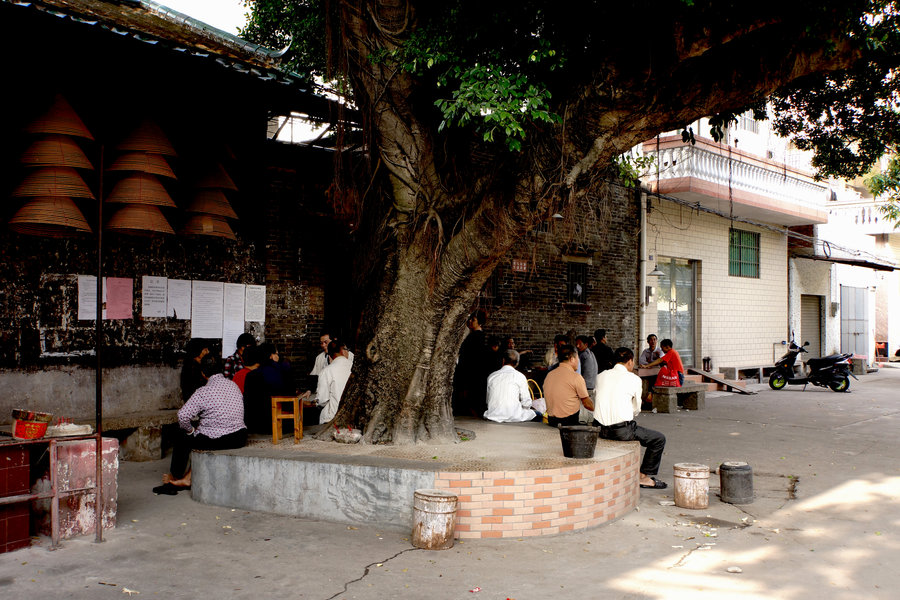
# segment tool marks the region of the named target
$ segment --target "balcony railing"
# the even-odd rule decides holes
[[[734,191],[746,192],[790,205],[797,205],[821,211],[831,194],[826,186],[793,174],[791,169],[778,170],[776,165],[769,165],[759,160],[749,159],[746,155],[735,152],[731,157],[721,151],[713,151],[697,146],[686,145],[656,149],[649,144],[644,144],[644,153],[658,158],[660,181],[685,178],[693,178],[719,186],[726,194],[729,187]],[[657,176],[655,164],[645,173],[645,181],[653,182]]]

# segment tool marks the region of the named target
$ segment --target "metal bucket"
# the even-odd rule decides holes
[[[726,461],[719,466],[720,484],[720,497],[723,502],[735,504],[745,504],[752,503],[754,498],[752,469],[748,463],[739,461]]]
[[[700,509],[707,508],[709,503],[708,495],[709,489],[709,466],[696,463],[676,463],[674,467],[674,499],[676,506],[689,509]]]
[[[458,500],[457,496],[449,492],[435,489],[419,489],[414,492],[414,521],[412,535],[412,544],[417,548],[433,550],[449,549],[453,546]]]
[[[560,425],[559,429],[563,452],[564,456],[568,458],[588,459],[593,458],[598,440],[600,429],[599,427],[581,425],[569,426]]]

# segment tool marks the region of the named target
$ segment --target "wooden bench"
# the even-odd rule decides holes
[[[705,408],[705,395],[707,387],[705,384],[693,384],[687,383],[679,387],[668,387],[654,386],[652,389],[652,403],[657,413],[671,413],[676,411],[680,403],[685,409],[694,410],[700,410]]]

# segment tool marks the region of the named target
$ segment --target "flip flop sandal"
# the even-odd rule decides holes
[[[174,485],[170,483],[167,483],[162,485],[154,487],[152,490],[154,494],[159,495],[177,495],[179,491],[184,488]]]
[[[654,481],[654,485],[648,485],[640,484],[640,488],[651,489],[666,489],[667,485],[665,482],[657,480],[654,478],[650,478]]]

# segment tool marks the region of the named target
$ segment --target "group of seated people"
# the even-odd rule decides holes
[[[487,377],[486,397],[487,409],[482,416],[486,419],[497,422],[521,422],[541,419],[546,409],[540,401],[536,407],[525,375],[517,370],[520,355],[514,350],[506,350],[502,355],[502,366]],[[547,354],[548,372],[544,393],[547,397],[547,379],[552,383],[560,376],[550,377],[551,373],[564,362],[559,359],[562,354],[573,359],[574,373],[583,382],[587,397],[593,398],[597,385],[597,377],[617,364],[616,353],[607,345],[606,330],[598,329],[593,336],[576,335],[574,345],[570,344],[570,337],[562,334],[556,336],[552,350]],[[670,385],[682,385],[684,380],[684,369],[680,358],[670,339],[665,339],[657,347],[657,336],[652,334],[647,337],[648,347],[641,353],[637,362],[641,368],[651,368],[662,365],[662,377],[670,376],[674,380]],[[580,422],[589,423],[592,419],[590,410],[582,408],[576,416]],[[563,353],[564,347],[572,350]]]
[[[277,347],[271,343],[257,344],[253,335],[245,333],[238,337],[235,353],[226,358],[223,365],[209,356],[209,345],[205,340],[193,339],[188,343],[181,377],[182,395],[185,403],[178,412],[179,434],[176,438],[169,473],[162,476],[163,485],[153,488],[155,494],[173,495],[191,486],[190,455],[192,450],[222,450],[245,446],[249,433],[271,434],[271,396],[296,396],[297,390],[289,361],[281,360]],[[320,340],[324,351],[317,357],[312,374],[318,377],[316,396],[309,390],[300,395],[301,400],[313,399],[322,409],[318,422],[327,424],[336,414],[342,394],[350,375],[353,356],[344,343],[325,334]]]
[[[635,418],[642,410],[642,381],[634,372],[634,354],[630,349],[622,347],[612,352],[612,366],[599,373],[593,370],[593,387],[589,388],[585,377],[577,371],[593,363],[594,357],[579,355],[579,348],[562,342],[556,347],[554,368],[547,373],[544,384],[547,423],[552,426],[572,426],[584,423],[600,427],[600,437],[611,440],[627,441],[636,440],[647,449],[640,467],[640,488],[663,489],[667,487],[666,483],[656,479],[665,445],[664,434],[638,425]],[[514,350],[504,355],[504,365],[488,377],[487,388],[488,409],[484,414],[485,419],[500,422],[518,422],[542,419],[543,415],[532,409],[536,400],[532,398],[524,375],[515,369],[518,358]],[[586,341],[579,338],[581,347]],[[663,361],[667,354],[655,361]]]

